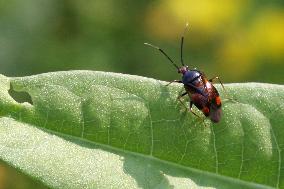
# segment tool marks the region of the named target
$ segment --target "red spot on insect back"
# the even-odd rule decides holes
[[[217,96],[215,99],[217,105],[220,106],[221,104],[221,100],[220,96]]]
[[[208,107],[203,107],[202,112],[203,110],[204,115],[207,116],[209,115],[209,111],[210,111]]]

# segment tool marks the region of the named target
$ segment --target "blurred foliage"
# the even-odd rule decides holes
[[[44,186],[39,182],[35,181],[19,172],[15,169],[10,168],[9,166],[4,163],[5,162],[0,161],[0,189],[46,189],[49,187]]]
[[[209,0],[198,1],[188,0],[132,1],[128,0],[116,1],[112,0],[83,2],[72,0],[55,1],[30,0],[25,1],[13,0],[9,1],[0,1],[0,65],[1,73],[11,76],[21,76],[51,71],[85,69],[120,72],[145,76],[165,80],[179,78],[175,70],[168,64],[166,59],[153,50],[144,47],[143,42],[150,42],[163,48],[174,59],[179,62],[179,54],[180,38],[187,20],[191,26],[185,37],[185,60],[190,67],[196,67],[206,73],[210,77],[217,75],[221,76],[224,82],[245,82],[254,81],[276,83],[284,83],[283,71],[284,67],[284,2],[278,0],[266,1],[246,0],[234,1],[218,0],[213,2]]]
[[[52,71],[85,69],[127,73],[165,80],[177,79],[180,77],[164,57],[157,52],[144,46],[143,42],[150,42],[161,47],[175,60],[179,63],[180,45],[180,37],[184,29],[185,23],[189,22],[190,28],[185,37],[185,61],[191,68],[195,67],[203,71],[210,77],[218,75],[226,82],[248,82],[252,81],[284,84],[283,72],[284,68],[284,1],[277,0],[265,1],[249,0],[230,1],[224,0],[210,1],[176,0],[178,1],[164,0],[155,1],[145,0],[136,1],[126,0],[85,1],[65,0],[60,1],[28,0],[24,1],[16,0],[2,1],[0,3],[0,65],[1,73],[10,76],[22,76]]]

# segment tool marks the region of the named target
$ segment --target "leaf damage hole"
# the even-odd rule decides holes
[[[23,103],[26,102],[31,104],[32,106],[33,104],[32,99],[29,93],[24,91],[20,91],[20,92],[14,90],[12,85],[10,83],[10,89],[8,91],[9,95],[17,102],[19,103]]]

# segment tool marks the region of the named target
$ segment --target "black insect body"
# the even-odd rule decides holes
[[[182,74],[182,80],[177,80],[171,81],[168,85],[174,82],[180,83],[184,83],[185,92],[181,94],[178,98],[182,104],[181,98],[186,95],[189,95],[190,101],[189,110],[197,117],[202,118],[192,110],[193,103],[199,110],[201,110],[205,116],[210,118],[211,121],[216,123],[220,121],[222,112],[221,105],[222,107],[221,99],[217,90],[212,84],[213,80],[218,79],[224,90],[224,87],[219,77],[216,77],[208,80],[205,74],[195,69],[192,70],[187,66],[183,63],[183,49],[184,33],[181,39],[181,62],[182,66],[178,67],[168,55],[160,48],[149,43],[145,43],[145,45],[148,45],[158,50],[167,57],[170,61],[177,69],[178,73]],[[189,27],[187,23],[185,30]]]

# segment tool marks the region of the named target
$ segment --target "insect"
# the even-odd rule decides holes
[[[211,121],[216,123],[220,121],[222,112],[222,105],[220,96],[217,90],[213,85],[212,82],[217,79],[220,83],[224,91],[226,91],[219,77],[215,77],[211,79],[207,79],[204,73],[196,69],[191,69],[186,65],[184,64],[183,59],[183,50],[184,36],[186,31],[188,27],[187,23],[184,32],[181,38],[181,49],[180,53],[181,57],[181,67],[177,66],[174,62],[165,52],[165,51],[160,48],[149,43],[144,43],[144,44],[156,49],[160,51],[172,64],[182,76],[182,80],[173,80],[166,85],[176,82],[177,83],[183,83],[185,92],[178,96],[178,100],[184,105],[181,98],[188,95],[190,99],[189,108],[190,112],[196,116],[203,120],[198,114],[193,111],[193,105],[195,105],[198,109],[202,111],[205,116],[210,118]]]

